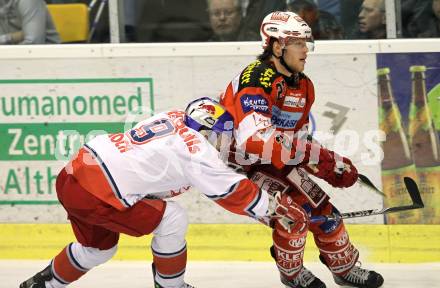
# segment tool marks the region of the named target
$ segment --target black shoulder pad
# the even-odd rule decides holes
[[[239,89],[240,90],[246,87],[262,87],[267,94],[271,94],[273,80],[279,75],[274,68],[267,64],[258,60],[256,60],[247,66],[242,72],[240,76]]]

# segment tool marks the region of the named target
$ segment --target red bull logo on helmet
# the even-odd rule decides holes
[[[215,104],[207,103],[201,103],[199,107],[199,109],[211,115],[213,119],[217,119],[226,111],[220,106]]]
[[[202,104],[202,106],[200,108],[204,110],[208,113],[212,115],[215,115],[216,109],[217,108],[213,105],[207,104]]]

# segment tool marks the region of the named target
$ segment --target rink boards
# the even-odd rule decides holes
[[[54,184],[57,173],[83,142],[100,133],[112,133],[129,129],[140,117],[127,113],[137,107],[142,107],[145,117],[157,112],[172,108],[183,108],[191,99],[204,96],[218,98],[230,80],[262,51],[257,41],[230,43],[135,44],[51,45],[11,47],[0,47],[0,146],[5,148],[0,150],[0,222],[11,223],[65,223],[65,215],[56,198]],[[349,157],[362,173],[368,176],[377,186],[381,187],[380,156],[378,126],[378,115],[376,73],[376,54],[383,53],[433,52],[438,50],[440,39],[416,40],[317,41],[315,52],[309,54],[305,72],[313,81],[316,89],[316,99],[312,113],[312,128],[315,137],[331,149]],[[249,223],[248,219],[227,213],[197,193],[193,193],[178,200],[187,210],[191,223]],[[379,209],[383,207],[383,199],[373,192],[356,186],[350,189],[340,190],[330,189],[324,182],[323,187],[332,197],[333,203],[343,212],[370,209]],[[383,216],[354,219],[348,223],[383,224]],[[347,145],[347,138],[352,145]]]

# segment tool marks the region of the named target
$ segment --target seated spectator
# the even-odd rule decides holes
[[[60,38],[56,30],[45,3],[43,0],[0,0],[0,45],[15,44],[55,44],[60,43]]]
[[[295,0],[288,3],[287,10],[295,13],[299,15],[312,29],[313,37],[320,40],[337,39],[342,39],[343,35],[342,28],[336,19],[333,15],[325,11],[318,10],[317,5],[313,2],[309,0]]]
[[[207,0],[208,10],[211,27],[213,31],[213,36],[210,41],[236,41],[239,36],[240,25],[242,18],[242,9],[239,0]]]
[[[350,35],[350,39],[382,39],[386,38],[386,26],[385,5],[384,0],[364,0],[362,4],[360,12],[358,16],[358,28],[353,35]]]
[[[208,12],[211,26],[213,34],[209,41],[256,41],[260,40],[259,30],[250,30],[244,27],[245,21],[243,18],[244,11],[240,0],[207,0]]]

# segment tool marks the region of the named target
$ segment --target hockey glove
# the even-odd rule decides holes
[[[340,188],[344,188],[352,186],[356,182],[358,178],[358,173],[356,168],[349,159],[341,156],[332,151],[328,150],[324,148],[321,148],[319,156],[319,161],[317,165],[307,164],[302,166],[310,173],[324,180],[334,187]]]
[[[307,230],[309,222],[309,217],[305,210],[300,206],[296,203],[293,200],[287,193],[277,192],[270,196],[269,201],[269,213],[271,218],[270,222],[270,226],[277,231],[282,235],[287,238],[289,238],[293,235],[301,234]]]

